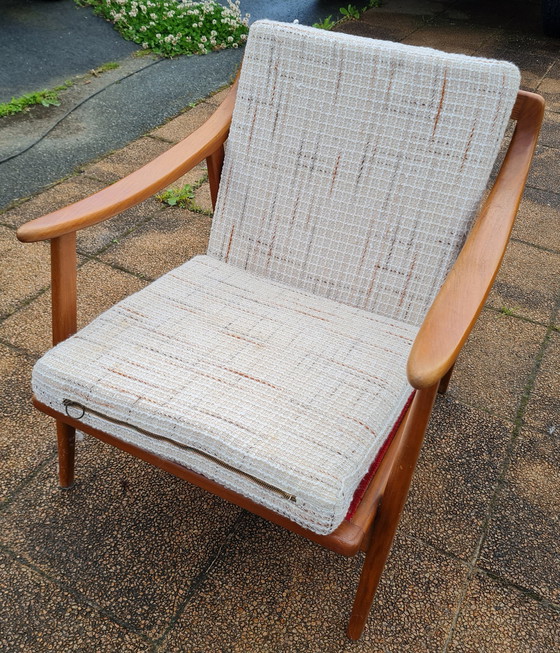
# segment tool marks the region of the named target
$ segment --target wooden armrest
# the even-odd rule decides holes
[[[409,381],[414,388],[427,388],[438,382],[453,365],[481,310],[498,271],[507,246],[515,217],[523,192],[544,113],[544,99],[536,94],[520,91],[512,115],[517,123],[508,151],[495,183],[468,237],[462,250],[427,314],[414,342],[408,361],[407,372]]]
[[[213,115],[198,129],[182,141],[146,165],[112,185],[82,200],[22,225],[17,232],[18,240],[25,242],[32,242],[56,238],[95,224],[111,217],[142,201],[166,187],[214,152],[222,145],[227,137],[234,105],[237,86],[235,82],[224,100]]]

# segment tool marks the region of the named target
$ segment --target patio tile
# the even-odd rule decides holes
[[[240,510],[162,471],[87,436],[77,447],[77,481],[72,491],[62,491],[58,489],[55,462],[43,469],[8,506],[0,517],[0,532],[4,545],[24,557],[55,581],[74,590],[138,631],[152,637],[159,636],[173,617],[193,582],[226,536]]]
[[[401,518],[402,532],[420,539],[464,560],[470,560],[476,548],[489,505],[498,480],[499,471],[511,436],[512,425],[501,421],[469,407],[447,401],[443,396],[436,403],[434,412],[414,475],[406,507]]]
[[[557,563],[560,558],[560,494],[557,490],[560,486],[560,433],[546,434],[524,429],[516,442],[510,467],[507,472],[504,485],[500,492],[494,515],[491,520],[487,538],[482,549],[478,565],[516,584],[533,590],[548,600],[556,603],[560,602],[560,567]]]
[[[203,102],[189,109],[150,133],[151,136],[165,140],[171,143],[177,143],[185,138],[203,124],[216,110],[216,105]]]
[[[93,255],[109,245],[118,241],[130,230],[148,220],[156,216],[163,208],[160,202],[150,198],[120,214],[98,224],[78,232],[77,239],[77,248],[79,252],[89,255]]]
[[[450,399],[478,407],[510,420],[514,419],[518,409],[519,401],[533,368],[534,361],[546,331],[545,327],[532,324],[520,319],[484,309],[458,359],[447,393]]]
[[[557,59],[557,54],[539,50],[527,45],[526,41],[508,41],[507,32],[499,39],[492,39],[477,48],[475,52],[476,56],[494,59],[511,61],[521,69],[521,88],[534,92],[543,78]]]
[[[51,420],[34,409],[31,403],[31,376],[32,360],[20,353],[0,345],[0,426],[1,440],[0,463],[0,503],[5,500],[32,471],[54,453],[56,444]]]
[[[544,78],[538,87],[538,92],[545,98],[547,109],[551,111],[560,112],[560,61],[557,61],[549,70]]]
[[[391,0],[388,2],[382,3],[381,6],[372,10],[379,13],[392,13],[422,16],[426,16],[443,12],[450,3],[443,0]]]
[[[205,211],[212,213],[213,209],[211,198],[209,182],[205,182],[196,190],[195,195],[194,201],[195,205]]]
[[[44,243],[23,244],[18,241],[14,230],[0,225],[0,259],[3,263],[0,267],[0,319],[4,318],[42,289],[50,284],[50,252],[48,244]]]
[[[82,170],[83,175],[87,176],[108,184],[112,183],[133,172],[154,159],[161,154],[171,148],[169,144],[148,136],[139,139],[96,162],[85,166]]]
[[[558,156],[558,149],[547,147],[543,145],[538,145],[535,154],[527,183],[532,187],[547,191],[556,192],[560,189],[560,169],[557,164]]]
[[[206,99],[206,103],[214,105],[216,107],[220,105],[227,95],[231,86],[229,85],[210,96]]]
[[[543,145],[560,149],[560,114],[552,111],[545,111],[544,119],[539,138],[539,142]]]
[[[366,12],[360,21],[348,21],[336,27],[334,31],[377,39],[395,41],[401,41],[406,37],[421,27],[425,24],[420,16],[409,16],[402,14],[382,14],[373,9]]]
[[[478,574],[471,582],[454,632],[448,648],[449,653],[540,653],[556,651],[560,648],[560,613],[524,594],[511,586],[506,586],[482,574]]]
[[[548,252],[526,244],[515,242],[510,242],[503,263],[487,302],[489,306],[499,309],[505,308],[513,311],[515,314],[548,324],[555,305],[557,295],[559,290],[558,281],[560,277],[560,254]]]
[[[527,187],[512,232],[512,238],[517,238],[544,248],[560,252],[560,230],[558,226],[560,222],[560,194]]]
[[[8,652],[43,653],[47,651],[93,653],[114,651],[136,653],[152,650],[152,646],[140,637],[113,622],[85,603],[81,603],[73,596],[28,567],[16,561],[9,555],[0,550],[0,606],[2,613],[2,628],[0,632],[0,649]]]
[[[534,386],[525,411],[524,419],[527,424],[533,427],[556,435],[556,437],[560,437],[560,337],[560,333],[552,333],[535,380]]]
[[[511,11],[511,0],[495,0],[491,3],[472,2],[472,0],[457,0],[445,11],[444,16],[454,20],[463,21],[468,21],[472,24],[493,27],[503,27],[512,21]]]
[[[439,21],[434,25],[426,26],[416,31],[404,40],[405,44],[435,48],[448,52],[472,55],[479,49],[481,44],[496,34],[494,28],[485,28],[478,25],[474,26],[461,23],[450,23],[446,21]]]
[[[86,197],[102,189],[105,184],[94,180],[76,176],[60,183],[7,211],[0,214],[0,222],[14,227],[18,227],[28,221],[42,216]]]
[[[170,207],[159,213],[157,219],[139,227],[124,240],[107,251],[100,258],[107,263],[118,266],[149,279],[154,279],[185,262],[194,256],[206,252],[211,220],[208,216],[196,214],[184,209]]]
[[[96,261],[89,261],[78,270],[78,327],[80,328],[89,322],[100,313],[125,297],[143,287],[146,283],[130,275],[112,268]],[[51,321],[50,292],[46,292],[28,306],[8,318],[0,326],[0,338],[35,355],[44,353],[51,345]]]
[[[374,28],[378,32],[374,38],[399,41],[403,39],[412,32],[425,25],[421,16],[398,13],[389,13],[379,12],[380,7],[368,10],[362,16],[360,22],[367,24]]]
[[[438,651],[442,649],[467,571],[461,563],[445,557],[414,539],[398,537],[383,575],[362,640],[353,644],[345,634],[363,557],[343,558],[247,513],[218,560],[164,642],[165,652],[215,650],[236,652],[255,651],[305,651],[321,653],[325,651],[390,651],[396,653]]]

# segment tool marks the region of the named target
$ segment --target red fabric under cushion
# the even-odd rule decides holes
[[[378,468],[400,425],[413,399],[415,392],[412,392],[404,407],[373,462],[365,475],[360,482],[356,489],[347,513],[345,519],[348,520],[353,516],[365,493],[368,487],[370,482]]]

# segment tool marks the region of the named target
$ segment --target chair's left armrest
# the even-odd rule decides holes
[[[520,92],[513,115],[517,123],[509,148],[495,183],[455,263],[426,316],[413,345],[408,362],[407,371],[409,381],[414,388],[427,388],[438,382],[453,365],[481,310],[498,271],[507,246],[515,217],[524,189],[544,112],[544,100],[538,95],[526,92]]]
[[[17,236],[20,241],[31,242],[52,239],[69,234],[107,219],[135,205],[163,189],[220,148],[227,138],[234,104],[237,81],[222,103],[210,118],[198,129],[179,143],[146,165],[112,185],[80,201],[26,223],[18,229]]]

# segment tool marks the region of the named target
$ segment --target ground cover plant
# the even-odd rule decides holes
[[[351,20],[358,20],[367,9],[381,7],[381,0],[370,0],[367,4],[361,8],[358,8],[350,4],[346,7],[340,7],[339,11],[341,18],[337,20],[333,20],[331,14],[323,20],[315,23],[312,26],[320,29],[329,30],[333,29],[337,24]]]
[[[215,50],[238,47],[247,39],[249,15],[242,16],[239,6],[239,0],[227,0],[227,5],[223,5],[215,0],[204,0],[196,2],[189,0],[76,0],[78,4],[91,6],[97,14],[112,22],[122,36],[158,54],[169,57],[181,54],[202,54]]]

